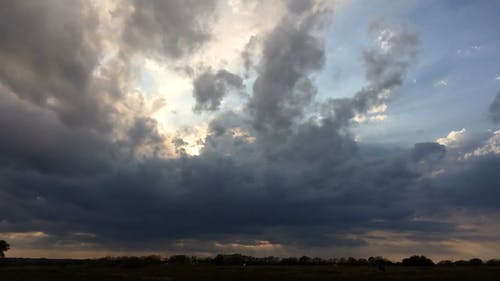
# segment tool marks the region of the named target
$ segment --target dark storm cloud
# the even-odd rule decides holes
[[[107,154],[101,154],[101,150],[112,152],[112,147],[107,140],[95,134],[91,134],[83,130],[74,130],[68,127],[49,112],[33,106],[27,102],[18,100],[15,96],[6,94],[0,90],[0,131],[3,135],[0,139],[0,165],[22,169],[33,170],[50,174],[54,173],[62,175],[85,174],[91,172],[104,172],[110,163],[105,163],[109,160]]]
[[[431,210],[462,207],[482,210],[497,211],[499,210],[498,200],[500,200],[500,178],[498,175],[498,168],[500,164],[500,156],[497,154],[490,154],[469,160],[461,165],[456,165],[449,167],[445,174],[435,179],[431,184],[427,191],[430,193],[428,205],[433,205]]]
[[[304,109],[312,100],[316,92],[316,88],[308,76],[323,67],[325,59],[324,45],[322,40],[313,34],[317,24],[321,24],[324,14],[309,14],[303,22],[293,17],[284,19],[265,37],[263,45],[263,55],[258,68],[258,76],[255,81],[249,107],[253,118],[253,126],[259,131],[276,135],[289,133],[289,130],[297,118],[301,117]]]
[[[0,45],[0,82],[22,99],[28,100],[35,104],[51,109],[67,124],[71,126],[86,126],[101,130],[110,128],[106,122],[112,109],[100,101],[97,91],[92,86],[92,73],[98,60],[100,39],[94,33],[98,24],[98,19],[88,1],[75,1],[62,3],[58,1],[30,1],[0,1],[0,35],[2,39]]]
[[[133,158],[141,155],[141,150],[147,149],[148,157],[157,157],[164,151],[164,138],[158,131],[158,125],[156,120],[149,117],[141,116],[135,116],[135,117],[131,125],[128,129],[126,139],[117,143],[117,146],[121,148],[122,155],[125,151],[129,158]]]
[[[223,98],[229,90],[243,88],[243,82],[242,78],[222,68],[215,73],[211,70],[207,70],[194,79],[193,84],[194,88],[193,91],[193,95],[196,101],[194,111],[199,112],[203,110],[212,111],[216,111],[219,107]]]
[[[129,124],[121,119],[129,119],[133,128],[141,117],[134,116],[125,118],[118,113],[115,102],[123,97],[119,83],[121,72],[128,72],[118,61],[105,64],[98,63],[102,55],[100,35],[96,31],[99,26],[96,8],[86,1],[75,1],[70,3],[47,0],[48,1],[2,1],[0,11],[1,15],[0,34],[4,39],[0,44],[0,96],[2,111],[0,122],[3,135],[1,148],[3,164],[9,166],[30,169],[49,174],[81,174],[106,172],[111,162],[125,155],[124,151],[134,151],[138,145],[143,145],[137,139],[139,130],[128,129]],[[123,138],[113,137],[113,133],[121,130],[130,130]]]
[[[420,161],[430,159],[439,160],[443,158],[445,154],[446,150],[446,146],[433,142],[428,142],[426,143],[419,143],[415,144],[412,150],[412,156],[413,160],[418,161]]]
[[[58,241],[72,237],[78,232],[96,234],[89,241],[110,247],[160,247],[178,239],[188,239],[230,241],[235,237],[245,235],[303,247],[336,242],[349,245],[364,245],[361,241],[344,241],[342,235],[353,227],[369,224],[373,218],[405,221],[412,213],[401,186],[406,186],[416,177],[403,159],[342,162],[336,159],[352,158],[349,154],[339,155],[344,150],[351,151],[342,145],[328,149],[328,157],[319,157],[319,150],[310,145],[312,156],[298,144],[289,148],[300,150],[298,154],[284,152],[270,158],[261,158],[252,145],[243,141],[238,144],[239,157],[227,157],[213,149],[199,156],[168,160],[151,157],[139,162],[121,156],[117,147],[97,137],[93,142],[87,135],[79,135],[80,139],[71,137],[75,132],[61,125],[57,119],[36,110],[30,116],[30,107],[4,102],[5,106],[13,111],[3,110],[1,127],[12,134],[14,130],[6,121],[13,116],[18,120],[16,128],[24,130],[23,137],[3,139],[1,144],[6,156],[0,168],[1,197],[1,231],[44,231]],[[129,131],[130,142],[120,143],[119,148],[157,142],[155,126],[150,119],[138,118]],[[226,113],[223,123],[217,126],[226,128],[218,135],[231,139],[225,132],[242,125],[236,116]],[[326,133],[322,136],[313,131],[305,131],[302,137],[295,137],[297,142],[303,138],[305,143],[315,138],[327,139]],[[37,138],[41,133],[33,128],[50,131],[48,140]],[[44,152],[37,155],[30,147],[38,148]],[[215,134],[214,142],[226,146]],[[324,149],[335,143],[325,142],[320,148]],[[280,235],[271,234],[276,227],[281,229]],[[40,122],[31,124],[33,119]]]
[[[326,180],[322,174],[312,174],[306,177],[308,171],[301,167],[301,174],[289,179],[293,171],[275,170],[268,167],[261,170],[254,164],[239,163],[231,159],[207,155],[200,158],[185,158],[169,162],[150,161],[133,167],[126,167],[99,177],[88,177],[72,180],[35,173],[4,170],[1,178],[9,199],[2,207],[2,218],[10,225],[10,229],[28,224],[32,231],[42,230],[55,235],[63,235],[65,231],[95,233],[100,243],[119,246],[138,237],[151,243],[174,239],[222,239],[243,234],[291,241],[302,245],[301,237],[306,234],[310,239],[319,233],[344,234],[343,230],[369,223],[374,217],[389,220],[404,220],[413,213],[404,203],[404,198],[395,182],[391,184],[384,176],[393,175],[392,165],[365,164],[357,167],[344,168],[344,172],[350,172],[363,177],[367,183],[350,179],[338,180],[338,174]],[[266,230],[281,227],[288,231],[277,237],[266,234]],[[401,176],[400,185],[408,181]],[[52,221],[58,221],[60,226],[54,227]]]
[[[159,53],[168,57],[177,58],[188,54],[196,49],[211,38],[211,24],[214,19],[217,2],[216,0],[197,1],[193,0],[180,0],[164,1],[158,0],[148,1],[132,0],[133,10],[132,14],[127,21],[125,30],[123,35],[125,42],[135,49],[147,52]]]
[[[500,92],[498,93],[497,93],[494,99],[490,105],[489,110],[489,114],[491,119],[495,124],[500,122]]]
[[[9,135],[1,140],[2,157],[0,164],[2,231],[43,231],[62,240],[74,236],[74,232],[93,233],[93,243],[119,248],[136,241],[138,249],[145,245],[166,245],[177,239],[213,240],[228,241],[240,236],[250,236],[303,247],[335,243],[351,246],[363,246],[365,242],[342,237],[354,229],[369,230],[373,219],[399,222],[386,228],[396,228],[400,225],[412,225],[411,218],[415,214],[412,201],[407,195],[408,188],[420,177],[407,155],[366,156],[359,153],[358,145],[352,140],[347,123],[337,121],[339,110],[356,102],[335,102],[336,114],[322,114],[319,120],[301,123],[295,121],[314,95],[315,87],[308,75],[320,69],[324,62],[323,42],[314,35],[313,20],[320,15],[306,15],[304,24],[293,24],[286,18],[265,39],[264,52],[250,105],[252,122],[248,122],[245,113],[225,112],[210,123],[210,134],[205,140],[205,147],[200,156],[192,157],[182,153],[179,159],[160,158],[164,138],[158,132],[155,120],[140,115],[134,116],[128,127],[124,128],[125,138],[114,140],[102,134],[94,134],[65,126],[42,107],[34,106],[2,91],[5,108],[0,115],[0,126]],[[226,71],[201,75],[195,83],[195,95],[206,109],[216,108],[227,87],[241,87],[241,79]],[[268,145],[260,140],[276,132],[280,135],[290,132],[285,140]],[[393,67],[391,63],[382,65],[381,71]],[[18,120],[15,127],[9,122],[10,118]]]

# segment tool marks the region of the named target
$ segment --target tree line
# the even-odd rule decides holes
[[[68,264],[87,264],[113,266],[123,266],[127,267],[142,266],[156,264],[175,264],[194,265],[203,264],[244,266],[251,265],[323,265],[346,266],[377,266],[381,268],[392,265],[411,266],[479,266],[485,265],[490,266],[500,266],[500,259],[492,259],[485,261],[478,258],[474,258],[467,260],[459,260],[455,261],[447,260],[440,261],[436,263],[429,258],[422,255],[415,255],[405,258],[398,262],[395,262],[381,256],[370,257],[366,259],[350,257],[333,258],[323,259],[325,258],[304,256],[298,257],[285,257],[285,258],[273,256],[261,257],[256,257],[239,254],[219,254],[214,257],[201,257],[185,255],[173,255],[167,258],[164,258],[158,255],[142,256],[124,256],[114,257],[110,256],[96,259],[48,259],[40,258],[36,259],[24,258],[15,258],[5,259],[5,252],[10,249],[10,245],[4,240],[0,240],[0,260],[2,264],[59,264],[63,265]]]
[[[500,266],[500,259],[493,259],[486,261],[476,258],[465,260],[460,260],[454,261],[446,260],[440,261],[436,263],[429,258],[422,255],[414,255],[396,262],[380,256],[365,258],[344,257],[338,258],[330,258],[326,259],[318,257],[310,257],[306,256],[296,257],[289,257],[283,258],[274,256],[260,257],[256,257],[239,254],[220,254],[214,257],[201,257],[182,255],[174,255],[164,260],[166,263],[177,264],[205,264],[228,265],[328,265],[351,266],[362,266],[373,265],[378,266],[382,265],[386,266],[390,265],[413,266],[433,266],[437,265],[442,266],[465,265],[476,266],[481,265]]]
[[[357,259],[352,257],[344,258],[331,258],[327,259],[307,256],[282,258],[273,256],[261,257],[255,257],[239,254],[220,254],[213,257],[200,257],[185,255],[173,255],[167,258],[158,255],[142,256],[119,256],[115,257],[111,256],[94,259],[55,259],[33,258],[5,258],[0,260],[0,264],[9,265],[59,265],[63,266],[70,265],[114,266],[127,267],[138,267],[152,265],[188,265],[192,266],[201,265],[230,266],[305,266],[325,265],[336,266],[373,266],[383,270],[388,266],[416,266],[420,267],[437,266],[500,266],[500,260],[494,259],[486,261],[476,258],[468,260],[448,261],[450,260],[441,261],[436,263],[424,256],[415,255],[395,262],[381,256]]]

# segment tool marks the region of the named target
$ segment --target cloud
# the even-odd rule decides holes
[[[323,67],[325,59],[324,43],[319,37],[314,35],[314,30],[323,23],[325,14],[305,11],[302,19],[298,15],[286,17],[264,38],[263,54],[258,67],[258,75],[253,86],[249,107],[255,129],[261,132],[277,135],[286,134],[290,129],[296,120],[302,116],[303,108],[311,102],[317,90],[308,76]]]
[[[440,138],[437,139],[436,142],[447,147],[457,147],[463,145],[463,143],[467,138],[467,131],[464,127],[460,130],[456,131],[450,131],[450,132],[446,137]]]
[[[217,0],[199,1],[184,0],[164,1],[155,0],[146,2],[132,0],[130,3],[132,7],[132,13],[126,22],[126,26],[123,35],[124,40],[131,48],[150,53],[163,55],[172,58],[178,58],[186,55],[192,52],[198,48],[212,37],[211,30],[211,26],[216,17]]]
[[[444,211],[451,212],[458,210],[466,210],[470,212],[483,212],[486,210],[492,214],[495,214],[497,208],[493,202],[499,195],[496,187],[499,183],[498,178],[493,167],[497,166],[500,159],[500,131],[491,132],[477,136],[471,136],[465,135],[466,129],[458,131],[452,131],[447,139],[448,143],[445,157],[440,157],[440,162],[434,166],[434,172],[439,171],[433,175],[432,180],[421,182],[422,190],[425,194],[424,205],[428,213],[440,214]]]
[[[429,210],[469,208],[471,210],[483,210],[494,213],[498,210],[498,206],[495,202],[500,198],[500,194],[498,188],[500,181],[495,168],[500,164],[500,158],[497,153],[489,152],[490,153],[478,154],[473,158],[468,158],[466,162],[458,165],[458,163],[449,167],[447,172],[441,175],[432,181],[431,186],[428,190],[429,194],[427,205],[434,204]],[[445,199],[438,202],[437,197]]]
[[[466,153],[464,156],[465,159],[472,157],[476,157],[493,154],[500,154],[500,130],[496,131],[494,131],[484,142],[480,147],[478,147],[471,152]]]
[[[489,115],[494,124],[500,122],[500,92],[498,93],[497,93],[494,99],[490,105],[489,108]]]
[[[285,3],[290,11],[296,14],[300,14],[303,13],[303,12],[311,9],[314,3],[312,0],[292,0],[290,1],[285,1]]]
[[[108,104],[101,102],[99,95],[111,95],[108,91],[100,92],[96,91],[93,79],[93,72],[99,58],[100,39],[94,32],[98,25],[97,15],[87,1],[78,1],[62,4],[55,1],[33,1],[25,2],[7,1],[1,3],[0,36],[5,39],[0,44],[0,82],[20,98],[49,109],[56,113],[63,122],[72,126],[85,126],[100,130],[110,129],[107,122],[113,110]]]
[[[471,56],[481,51],[482,48],[483,50],[483,47],[479,45],[473,45],[462,49],[458,49],[456,52],[458,56],[464,56],[462,57]]]
[[[250,74],[251,69],[254,67],[255,53],[255,49],[257,48],[258,38],[254,36],[252,36],[245,46],[243,52],[242,50],[241,57],[242,57],[245,71],[245,78],[248,78]]]
[[[26,100],[21,100],[13,94],[8,94],[6,89],[0,89],[0,130],[3,136],[0,141],[0,158],[1,166],[17,168],[22,170],[26,169],[43,173],[65,175],[69,176],[82,174],[106,172],[109,164],[107,157],[98,151],[102,150],[113,149],[105,137],[94,134],[84,130],[74,130],[68,127],[50,112],[36,107]],[[11,120],[16,120],[15,124]]]
[[[383,20],[373,21],[368,30],[374,39],[375,45],[365,49],[362,56],[365,69],[365,76],[368,84],[351,98],[339,99],[330,99],[324,105],[327,111],[334,115],[336,126],[345,127],[356,114],[362,115],[371,110],[383,106],[392,101],[398,88],[402,85],[409,68],[416,60],[418,41],[418,35],[413,31],[406,27],[400,27],[396,28]]]
[[[159,162],[149,161],[137,166],[124,166],[115,172],[68,182],[62,178],[13,170],[3,170],[1,180],[9,188],[2,189],[2,219],[6,221],[1,230],[17,231],[35,229],[63,239],[68,230],[95,234],[92,242],[116,248],[134,241],[139,236],[143,242],[136,246],[157,245],[179,239],[204,239],[230,240],[232,236],[247,235],[271,239],[276,243],[307,244],[320,241],[318,233],[329,233],[341,236],[343,232],[338,229],[350,229],[370,222],[373,217],[391,220],[396,219],[404,220],[413,212],[395,199],[405,200],[399,193],[394,193],[399,185],[414,178],[401,163],[360,164],[341,168],[357,176],[339,181],[338,169],[330,178],[324,178],[325,169],[304,177],[310,169],[304,164],[295,163],[280,169],[272,169],[270,165],[285,165],[286,161],[247,163],[225,158],[206,155],[201,157]],[[282,233],[273,235],[273,228],[281,229]],[[363,174],[367,183],[356,181]],[[311,242],[306,243],[304,237],[306,233]],[[354,190],[349,188],[354,184],[358,187]],[[266,169],[261,169],[258,164],[265,165]],[[295,175],[298,169],[303,176]],[[52,221],[58,221],[58,226],[53,225]],[[21,187],[22,193],[14,192]],[[311,187],[304,189],[306,182]],[[324,243],[331,243],[326,237]],[[392,182],[395,177],[400,179]],[[358,196],[361,191],[364,195]]]
[[[366,245],[363,239],[343,237],[355,229],[369,230],[373,219],[399,222],[384,228],[413,227],[411,220],[414,210],[405,192],[419,177],[419,171],[413,168],[411,159],[406,155],[387,155],[383,158],[361,154],[358,145],[350,136],[348,123],[337,124],[338,115],[320,114],[318,119],[298,121],[304,106],[312,102],[315,87],[309,75],[322,68],[324,61],[324,47],[316,33],[324,15],[304,11],[284,18],[264,40],[263,53],[249,106],[242,111],[220,112],[209,123],[209,132],[198,157],[180,153],[178,158],[164,157],[167,142],[180,151],[190,140],[175,138],[169,141],[159,130],[159,124],[142,110],[140,98],[131,98],[125,103],[113,103],[118,113],[112,136],[67,126],[43,107],[21,99],[7,90],[2,92],[1,129],[7,133],[0,143],[2,154],[0,165],[0,194],[1,232],[42,232],[49,237],[48,244],[75,238],[74,232],[92,234],[79,239],[96,247],[122,248],[125,244],[132,249],[162,245],[168,248],[179,240],[228,242],[246,237],[301,248],[337,243],[349,247],[360,247]],[[360,112],[372,109],[378,112],[388,100],[386,91],[400,84],[406,68],[400,69],[391,63],[385,63],[379,68],[381,74],[372,73],[372,60],[366,63],[370,86],[377,102],[358,106],[362,99],[370,97],[366,89],[344,103],[335,101],[335,109],[340,110],[345,106],[351,111],[354,104]],[[210,70],[195,78],[194,95],[204,109],[216,109],[228,88],[241,88],[242,79],[224,70],[214,72]],[[396,55],[407,56],[398,44],[405,41],[397,33],[389,40],[395,53],[382,61],[399,61]],[[275,130],[280,136],[289,131],[282,142],[266,142]],[[9,121],[13,116],[19,121],[14,128]],[[388,75],[386,67],[394,70],[395,74]],[[20,127],[26,134],[15,133]],[[299,24],[291,21],[296,17],[300,19]]]
[[[218,109],[224,96],[225,96],[227,91],[233,89],[243,89],[243,82],[242,78],[222,68],[215,73],[211,70],[207,70],[194,79],[193,83],[194,87],[193,93],[196,103],[194,110],[198,112],[203,110],[214,111]]]
[[[447,79],[443,79],[443,80],[436,81],[433,85],[434,87],[439,88],[443,88],[447,87],[449,83]]]
[[[446,151],[445,146],[438,143],[430,142],[426,143],[419,143],[415,144],[413,149],[412,152],[412,156],[413,160],[418,161],[429,160],[427,159],[439,160],[443,158],[445,154]]]

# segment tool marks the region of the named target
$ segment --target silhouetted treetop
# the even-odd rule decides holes
[[[434,262],[430,259],[422,255],[422,256],[415,255],[410,257],[402,260],[402,265],[409,266],[430,266],[434,265]]]
[[[4,240],[0,240],[0,258],[6,257],[5,256],[5,252],[9,250],[10,249],[10,245]]]

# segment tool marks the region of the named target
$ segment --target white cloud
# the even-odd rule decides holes
[[[449,148],[452,148],[457,147],[464,143],[468,135],[466,130],[467,129],[463,128],[461,130],[457,131],[451,131],[446,137],[440,138],[437,139],[436,142]]]
[[[382,121],[386,120],[388,116],[382,113],[386,112],[388,107],[387,104],[380,104],[372,107],[368,109],[366,114],[356,114],[353,119],[355,122],[359,123],[363,123],[369,121]]]
[[[383,121],[387,119],[387,115],[383,114],[379,114],[377,115],[372,116],[371,115],[370,120],[375,121]]]
[[[469,56],[474,54],[482,50],[482,46],[478,45],[473,45],[462,49],[458,49],[456,52],[458,56]]]
[[[483,146],[480,147],[471,152],[467,153],[464,155],[464,159],[467,159],[473,157],[478,157],[490,154],[500,154],[500,130],[498,130],[494,132],[493,133]]]
[[[387,108],[388,108],[386,104],[381,104],[376,106],[375,106],[371,108],[367,111],[367,113],[372,114],[381,113],[386,112]]]
[[[383,121],[387,119],[388,117],[387,115],[383,114],[370,115],[360,114],[356,114],[353,119],[355,122],[359,123],[363,123],[369,121]]]
[[[391,40],[392,40],[394,36],[394,32],[388,29],[383,29],[379,34],[377,38],[378,44],[379,42],[379,46],[384,52],[388,52],[391,49],[392,45]]]
[[[439,88],[443,88],[448,86],[449,84],[448,80],[446,79],[441,79],[443,80],[436,81],[433,85],[434,87]]]
[[[366,115],[362,114],[356,114],[353,119],[354,121],[358,123],[362,123],[366,121],[367,119]]]

